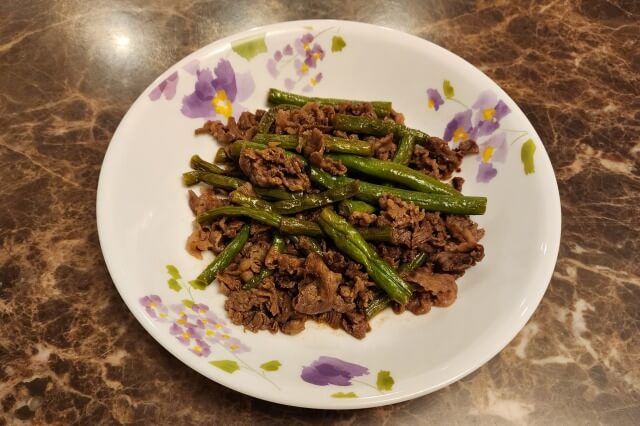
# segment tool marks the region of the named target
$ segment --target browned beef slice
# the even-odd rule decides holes
[[[458,147],[452,151],[446,141],[436,137],[431,137],[425,142],[424,146],[416,145],[410,163],[412,167],[440,180],[446,180],[450,178],[453,172],[458,171],[461,163],[464,156],[478,153],[478,147],[474,140],[467,140],[459,143]]]
[[[455,244],[448,243],[445,247],[444,251],[434,254],[431,258],[436,269],[446,272],[461,274],[467,269],[474,265],[484,257],[484,247],[480,244],[467,243]]]
[[[351,311],[343,314],[341,323],[342,327],[346,332],[359,339],[363,339],[366,335],[367,332],[371,330],[366,314]]]
[[[351,213],[348,219],[349,223],[359,226],[363,226],[366,227],[376,222],[377,218],[376,214],[355,211]]]
[[[405,120],[405,118],[403,114],[392,109],[391,108],[390,118],[398,124],[404,124]]]
[[[402,276],[408,282],[414,284],[417,288],[417,292],[427,292],[431,297],[433,305],[443,307],[449,306],[455,302],[457,295],[457,286],[454,276],[449,274],[434,273],[424,266]]]
[[[244,174],[250,179],[253,184],[263,187],[285,187],[291,191],[307,191],[312,187],[309,178],[304,170],[304,164],[299,158],[292,156],[286,156],[283,149],[275,147],[271,147],[266,149],[258,150],[246,148],[241,151],[239,162],[240,167]]]
[[[233,116],[229,118],[226,126],[220,121],[207,121],[202,127],[195,130],[195,134],[210,134],[220,143],[225,145],[235,141],[244,139],[248,140],[252,139],[256,132],[258,122],[264,111],[259,110],[259,113],[254,114],[246,111],[241,114],[237,122]]]
[[[316,103],[306,103],[303,107],[289,110],[278,110],[276,114],[275,123],[275,132],[281,134],[300,134],[305,131],[310,129],[317,128],[324,132],[331,130],[331,123],[335,114],[334,108],[329,106],[322,106]]]
[[[397,148],[397,147],[393,140],[393,133],[380,138],[370,137],[364,139],[374,144],[373,145],[374,149],[374,157],[383,160],[387,160],[393,157]]]
[[[303,152],[312,164],[333,175],[343,175],[347,172],[347,168],[338,160],[329,159],[324,156],[325,148],[323,133],[315,127],[311,132],[306,144],[304,146]]]
[[[373,118],[377,118],[377,117],[373,109],[372,104],[367,102],[363,103],[353,103],[347,102],[347,103],[340,104],[336,111],[337,112],[344,114]]]
[[[298,312],[312,315],[330,311],[335,302],[337,287],[343,280],[341,274],[332,272],[323,261],[321,256],[315,253],[310,253],[307,257],[304,267],[304,277],[298,286],[299,292],[298,296],[294,300],[294,309]]]
[[[188,194],[189,200],[189,206],[194,214],[197,215],[211,209],[221,207],[229,204],[228,198],[223,196],[216,195],[212,190],[204,188],[199,197],[193,190],[189,190]]]
[[[463,188],[463,185],[465,181],[464,178],[460,177],[454,177],[451,182],[452,185],[456,190],[461,192]]]
[[[275,333],[278,329],[278,325],[275,319],[264,312],[260,309],[263,305],[269,304],[271,296],[263,291],[253,289],[248,291],[234,291],[228,294],[225,303],[225,309],[227,310],[230,320],[235,324],[242,325],[247,329],[254,332],[261,330],[268,330]]]
[[[455,239],[460,242],[472,243],[475,244],[484,236],[484,230],[478,227],[478,224],[474,222],[467,216],[450,215],[446,219],[446,228]]]

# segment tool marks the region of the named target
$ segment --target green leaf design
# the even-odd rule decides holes
[[[172,278],[177,280],[182,278],[177,268],[173,265],[169,264],[170,265],[166,265],[166,269],[169,274]]]
[[[232,360],[219,360],[215,361],[211,361],[208,363],[228,373],[233,373],[238,370],[240,369],[240,368],[236,361]]]
[[[195,289],[200,290],[204,290],[207,286],[207,285],[204,281],[196,279],[197,280],[193,280],[189,281],[189,284]]]
[[[182,287],[176,279],[172,278],[167,281],[169,288],[177,292],[181,291]]]
[[[391,391],[395,382],[391,375],[389,371],[383,370],[379,371],[377,376],[376,385],[379,391]]]
[[[271,360],[260,365],[260,368],[264,370],[264,371],[271,372],[279,370],[282,364],[277,360]]]
[[[524,142],[521,148],[521,160],[524,166],[525,175],[531,174],[535,172],[534,155],[536,148],[535,144],[532,139],[528,139],[528,140]]]
[[[185,299],[183,301],[182,299],[182,304],[188,308],[191,308],[194,304],[193,300]]]
[[[250,60],[259,54],[267,52],[267,47],[265,41],[265,34],[263,33],[256,36],[236,41],[231,43],[232,50],[245,59]]]
[[[454,97],[455,93],[454,89],[449,80],[444,80],[443,83],[443,91],[445,98],[449,99]]]
[[[357,398],[357,394],[356,394],[353,392],[347,392],[349,393],[342,392],[339,392],[329,395],[333,398]]]
[[[335,53],[336,52],[340,52],[346,47],[346,43],[342,37],[338,35],[334,35],[332,39],[331,51]]]

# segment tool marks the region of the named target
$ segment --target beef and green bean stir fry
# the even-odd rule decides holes
[[[404,115],[393,110],[391,103],[306,97],[271,89],[268,96],[271,109],[242,113],[237,120],[230,116],[227,122],[207,121],[195,134],[212,136],[221,146],[212,161],[193,155],[190,166],[193,170],[182,174],[185,186],[199,185],[199,191],[189,190],[189,205],[195,216],[194,229],[186,244],[189,252],[200,259],[203,251],[211,251],[217,256],[190,285],[202,290],[216,281],[221,292],[226,295],[225,308],[232,322],[252,331],[266,330],[294,335],[302,331],[309,319],[342,329],[356,338],[363,338],[370,329],[369,320],[384,309],[425,315],[433,307],[447,307],[457,299],[457,279],[484,257],[484,248],[479,242],[485,232],[468,216],[485,213],[487,199],[462,195],[463,178],[451,176],[459,170],[464,155],[478,153],[478,144],[468,139],[451,148],[445,141],[404,125]]]

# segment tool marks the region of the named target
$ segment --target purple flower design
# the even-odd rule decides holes
[[[279,72],[277,69],[277,62],[272,58],[270,58],[267,62],[267,69],[273,78],[277,78],[279,74]]]
[[[283,53],[285,56],[289,56],[293,55],[293,49],[291,45],[289,44],[287,44],[283,49]]]
[[[476,181],[486,183],[493,179],[497,175],[497,171],[491,163],[481,162],[479,166],[478,171],[476,178]]]
[[[438,111],[439,107],[444,104],[444,101],[437,89],[429,88],[427,91],[428,99],[427,104],[428,108],[432,108],[436,111]]]
[[[149,98],[153,101],[158,100],[163,94],[166,100],[171,100],[175,96],[177,87],[178,79],[178,72],[176,71],[170,75],[157,86],[149,93]]]
[[[205,342],[204,340],[197,338],[196,338],[194,343],[189,349],[190,351],[200,357],[207,357],[209,356],[211,352],[210,345]]]
[[[228,339],[222,339],[221,344],[230,351],[236,354],[242,353],[250,351],[250,348],[242,343],[239,339],[235,338]]]
[[[213,70],[206,68],[196,70],[197,77],[193,93],[183,98],[181,111],[186,116],[192,118],[206,118],[219,117],[228,118],[232,116],[237,118],[242,111],[247,109],[238,103],[246,100],[255,91],[255,84],[250,74],[236,74],[230,62],[225,59],[221,59]]]
[[[369,374],[369,370],[363,366],[343,361],[333,357],[322,356],[308,366],[302,368],[301,378],[305,381],[312,384],[320,386],[325,386],[330,384],[340,386],[347,386],[351,385],[351,380],[355,377],[361,376]]]
[[[292,90],[295,85],[295,81],[290,78],[286,78],[284,82],[285,88],[288,90]]]
[[[186,346],[190,344],[193,339],[201,339],[202,337],[201,329],[194,325],[188,323],[183,326],[176,321],[172,325],[170,328],[170,333],[176,337],[182,344]]]
[[[145,307],[146,312],[151,318],[163,320],[168,317],[168,311],[167,307],[163,304],[161,298],[156,295],[149,295],[139,299],[140,304]]]
[[[460,142],[469,139],[472,128],[472,109],[468,109],[464,111],[456,113],[452,119],[447,125],[443,137],[444,141],[448,141]]]
[[[309,83],[304,86],[302,90],[304,91],[302,92],[309,92],[321,81],[323,76],[322,73],[318,73],[313,77],[309,79]]]
[[[305,59],[304,63],[310,68],[315,68],[317,61],[324,59],[325,53],[321,46],[315,43],[312,49],[306,51]]]
[[[497,133],[488,138],[485,142],[479,145],[480,153],[478,159],[480,162],[476,179],[479,182],[488,182],[497,175],[497,171],[493,166],[493,161],[504,162],[507,160],[508,146],[505,133]]]
[[[512,111],[502,100],[498,100],[497,95],[493,92],[488,90],[481,93],[476,101],[472,106],[475,113],[474,127],[470,133],[471,138],[476,139],[480,137],[489,135],[496,131],[499,127],[502,119]]]
[[[298,38],[294,41],[294,48],[296,52],[301,55],[304,55],[307,50],[310,50],[310,44],[314,41],[314,36],[310,33],[305,33],[302,37]]]

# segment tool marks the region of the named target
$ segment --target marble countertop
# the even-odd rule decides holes
[[[25,422],[71,424],[219,424],[339,422],[343,424],[395,423],[501,424],[632,424],[640,419],[640,93],[640,3],[636,1],[417,1],[408,2],[352,1],[249,2],[38,0],[0,3],[0,426]],[[101,255],[95,223],[96,187],[102,159],[114,130],[134,99],[155,77],[186,54],[217,39],[261,24],[306,18],[338,18],[375,23],[415,34],[457,53],[496,80],[524,110],[544,142],[556,172],[562,201],[563,221],[560,255],[550,287],[536,313],[515,340],[489,363],[461,381],[431,395],[392,406],[360,411],[332,412],[289,408],[257,400],[226,389],[191,370],[158,345],[129,313],[113,285]],[[128,37],[129,45],[118,46],[119,37]]]

